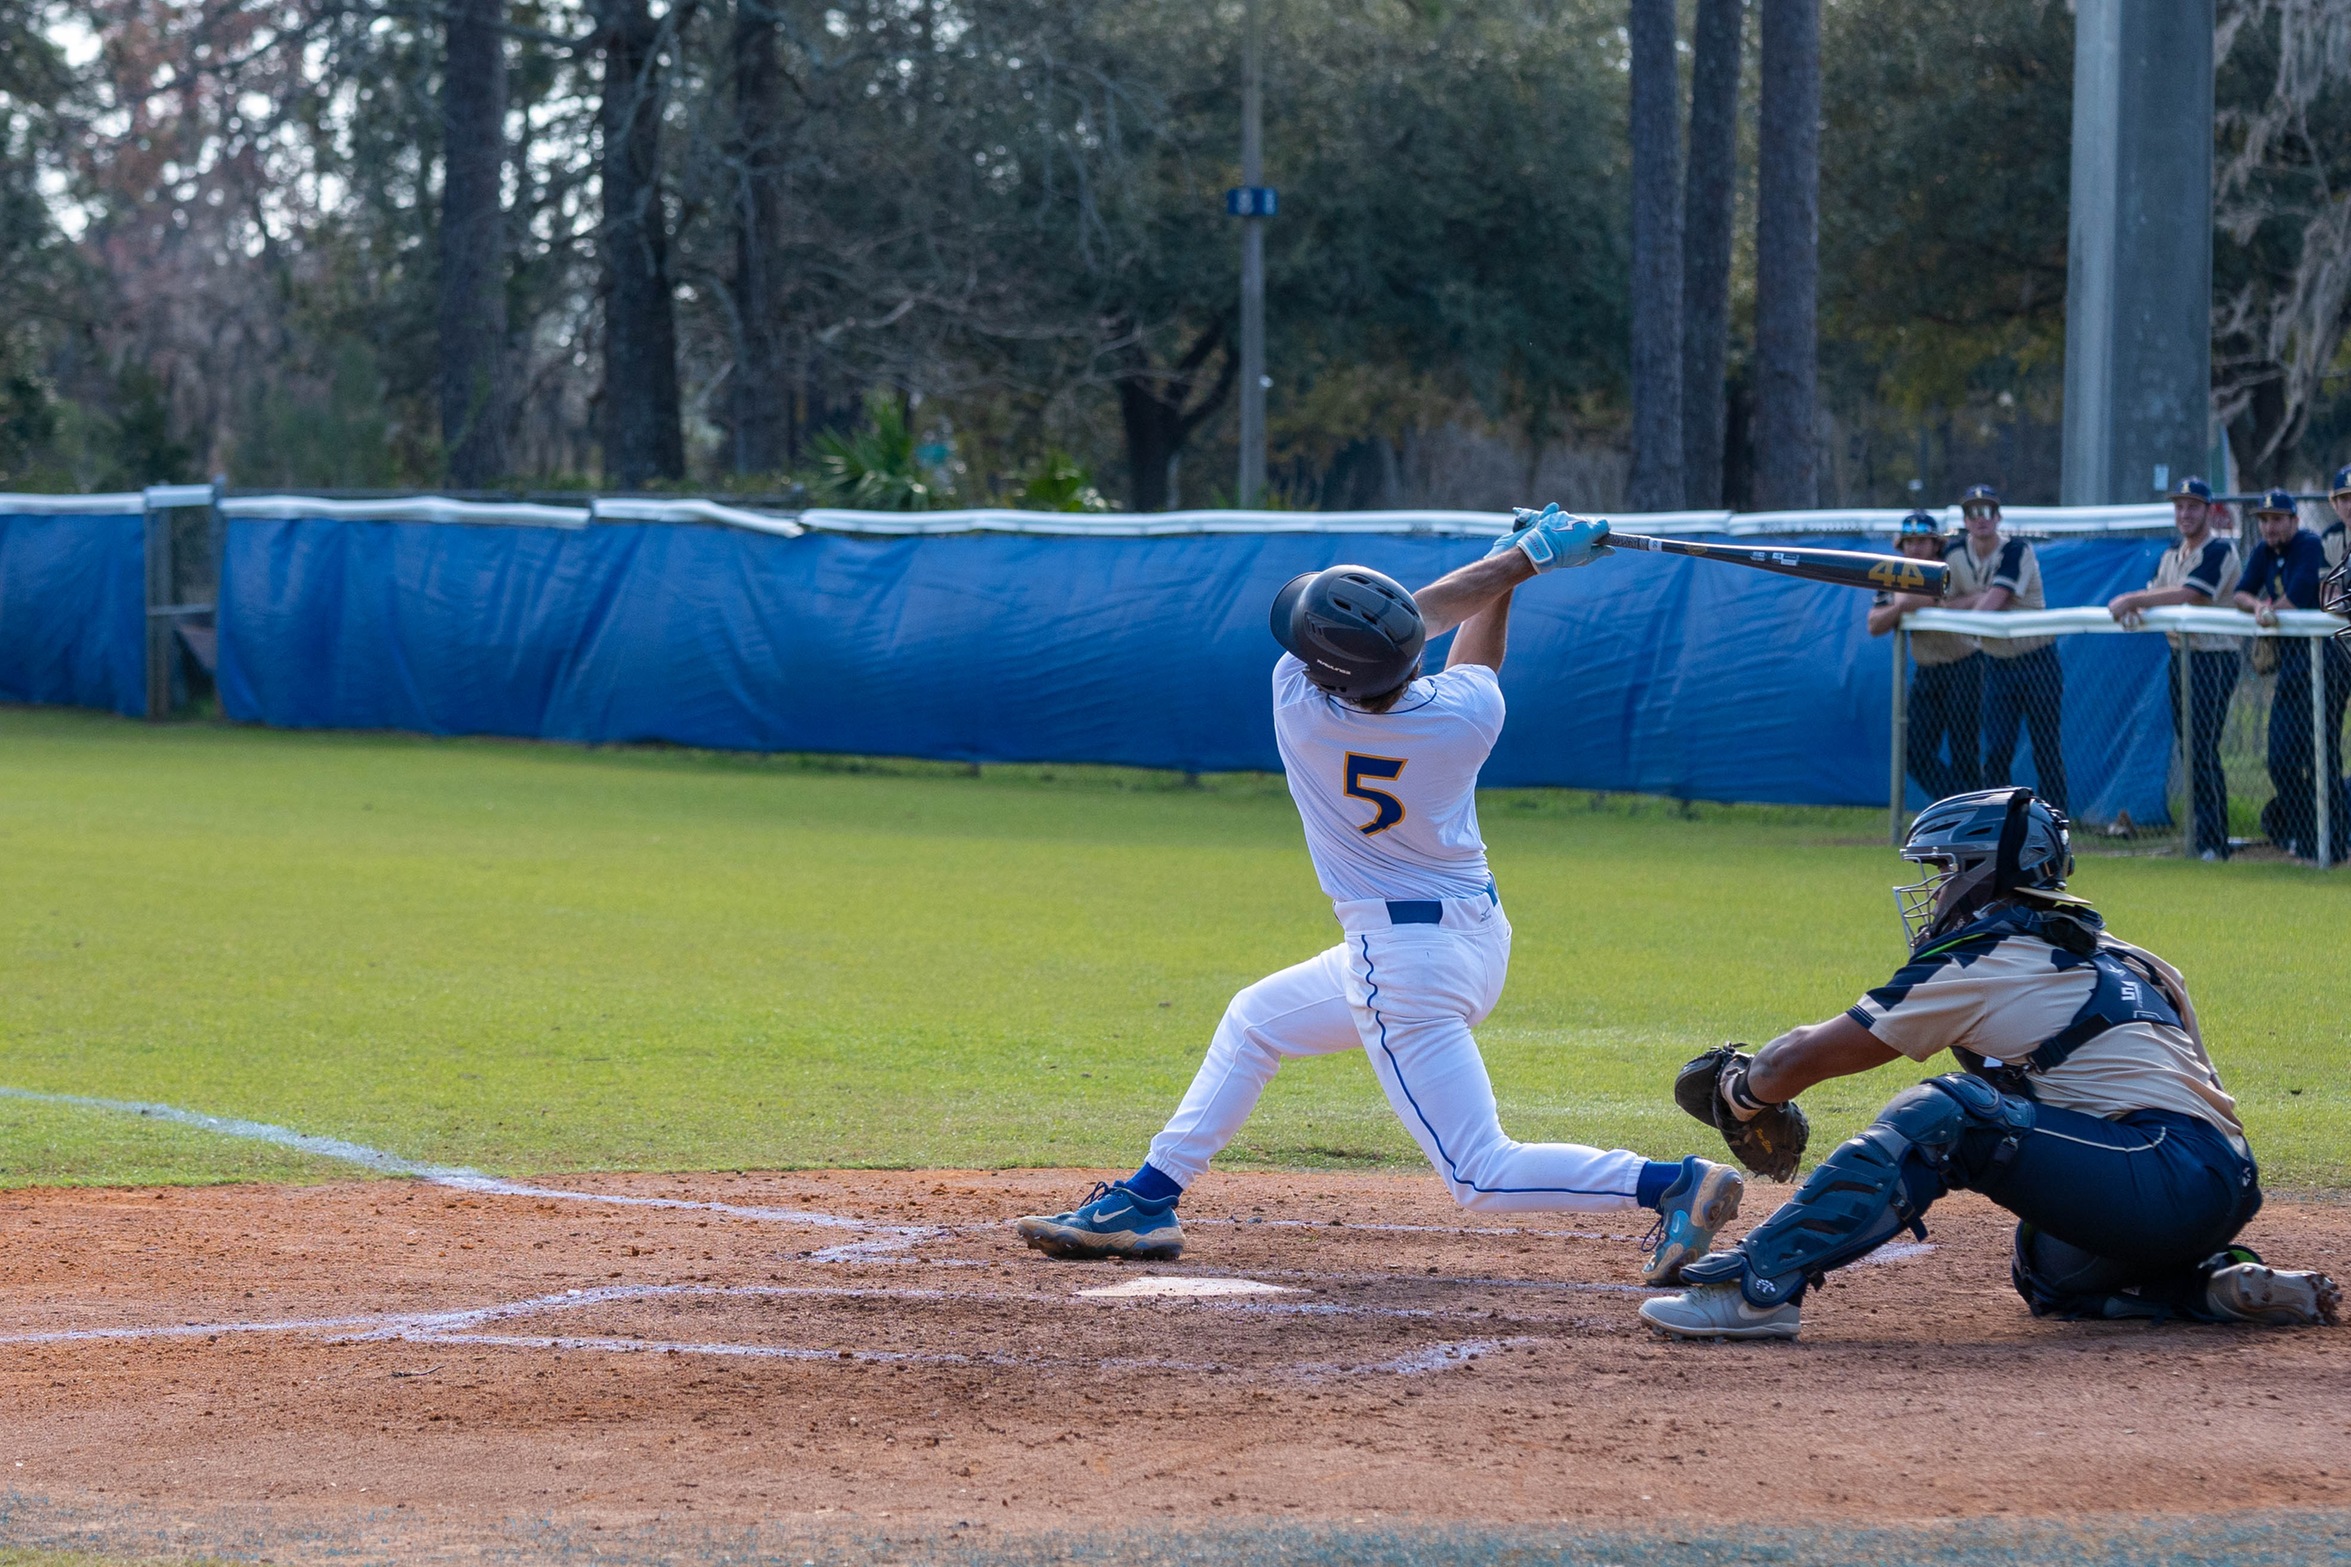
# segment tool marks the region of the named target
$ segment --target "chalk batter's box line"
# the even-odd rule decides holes
[[[1000,1225],[916,1226],[888,1224],[820,1211],[576,1190],[505,1179],[468,1168],[429,1165],[361,1144],[247,1119],[219,1116],[166,1104],[29,1090],[0,1085],[0,1097],[103,1111],[163,1121],[234,1138],[257,1141],[364,1168],[383,1176],[408,1178],[474,1194],[711,1213],[759,1222],[852,1230],[875,1238],[815,1252],[807,1261],[857,1261],[953,1234],[998,1230]],[[1522,1228],[1340,1223],[1287,1219],[1201,1217],[1187,1221],[1196,1225],[1224,1225],[1470,1236],[1634,1240],[1629,1236]]]
[[[1371,1363],[1304,1362],[1253,1371],[1247,1366],[1141,1357],[1074,1357],[983,1354],[652,1339],[610,1335],[513,1334],[476,1331],[486,1325],[547,1312],[671,1299],[882,1298],[985,1304],[1007,1300],[1006,1295],[959,1292],[763,1286],[627,1285],[599,1287],[445,1312],[54,1330],[0,1335],[0,1347],[204,1338],[271,1333],[323,1336],[331,1346],[395,1342],[448,1346],[696,1355],[815,1363],[838,1362],[1044,1369],[1144,1370],[1314,1378],[1382,1373],[1413,1375],[1451,1368],[1503,1347],[1546,1341],[1532,1338],[1461,1340],[1425,1346],[1393,1359]],[[1280,1312],[1291,1303],[1213,1300],[1189,1302],[1245,1312]],[[1173,1303],[1130,1300],[1084,1302],[1089,1305],[1129,1308]],[[1069,1296],[1014,1297],[1058,1305],[1075,1303]],[[1393,1316],[1399,1313],[1334,1307],[1350,1314]]]
[[[379,1313],[345,1317],[280,1319],[260,1322],[193,1323],[27,1331],[0,1335],[0,1346],[200,1337],[273,1332],[330,1332],[351,1343],[458,1333],[496,1322],[552,1311],[671,1300],[843,1299],[986,1305],[1013,1303],[1114,1310],[1153,1309],[1200,1306],[1246,1315],[1295,1316],[1346,1316],[1388,1320],[1441,1320],[1469,1315],[1423,1308],[1388,1308],[1324,1302],[1285,1302],[1226,1297],[1100,1299],[1030,1292],[989,1292],[838,1286],[729,1285],[607,1285],[479,1307],[424,1313]]]
[[[815,1251],[800,1260],[819,1263],[869,1263],[906,1260],[902,1255],[924,1242],[960,1234],[1002,1234],[1002,1224],[942,1226],[893,1225],[820,1211],[576,1190],[508,1180],[463,1167],[431,1166],[354,1142],[304,1133],[269,1123],[214,1115],[164,1104],[29,1090],[0,1085],[0,1098],[64,1105],[160,1120],[239,1139],[260,1141],[365,1168],[383,1175],[409,1178],[478,1195],[708,1213],[755,1222],[851,1230],[869,1238]],[[1189,1221],[1194,1224],[1501,1238],[1518,1237],[1631,1241],[1634,1237],[1509,1226],[1473,1227],[1203,1216]],[[1633,1286],[1546,1281],[1461,1280],[1465,1283],[1606,1293],[1650,1293]],[[1883,1247],[1864,1261],[1896,1262],[1932,1249],[1923,1244]],[[1357,1275],[1356,1281],[1404,1278],[1410,1275]],[[973,1265],[969,1259],[952,1259],[952,1265]],[[1300,1271],[1280,1276],[1315,1277]]]

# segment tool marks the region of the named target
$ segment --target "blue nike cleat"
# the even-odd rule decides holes
[[[1030,1247],[1057,1258],[1094,1260],[1116,1257],[1140,1260],[1171,1261],[1182,1255],[1183,1239],[1173,1196],[1154,1202],[1144,1200],[1124,1183],[1097,1183],[1077,1209],[1056,1215],[1023,1217],[1016,1221],[1016,1230]]]
[[[1680,1283],[1682,1267],[1711,1251],[1716,1230],[1736,1216],[1744,1190],[1742,1178],[1729,1166],[1690,1156],[1683,1161],[1681,1174],[1660,1198],[1658,1219],[1642,1243],[1649,1254],[1642,1273],[1645,1283],[1659,1286]]]

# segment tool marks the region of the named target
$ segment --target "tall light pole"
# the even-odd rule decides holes
[[[2214,0],[2082,0],[2077,4],[2061,495],[2066,506],[2148,501],[2204,463],[2211,444],[2210,378],[2214,56]]]
[[[1275,193],[1262,184],[1262,99],[1260,61],[1262,0],[1246,0],[1242,90],[1242,188],[1227,193],[1227,211],[1242,218],[1238,507],[1249,510],[1259,503],[1266,475],[1264,288],[1263,221],[1275,212]]]

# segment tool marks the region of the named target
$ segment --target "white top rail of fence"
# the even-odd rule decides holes
[[[2167,606],[2145,610],[2126,623],[2116,621],[2104,606],[2091,606],[2023,611],[1969,611],[1929,608],[1906,613],[1901,622],[1903,630],[1963,633],[1981,639],[2000,640],[2066,634],[2123,634],[2157,632],[2254,637],[2320,637],[2344,630],[2344,619],[2316,610],[2286,610],[2276,613],[2274,625],[2262,625],[2250,613],[2223,607]]]
[[[1232,534],[1379,534],[1409,536],[1496,537],[1513,525],[1508,512],[1434,509],[1336,512],[1194,510],[1159,513],[1060,513],[994,509],[882,512],[817,507],[795,512],[741,506],[719,497],[583,496],[578,504],[518,501],[470,501],[430,494],[352,498],[289,493],[215,498],[210,486],[174,485],[133,492],[82,495],[0,494],[0,515],[120,515],[214,504],[231,519],[305,519],[579,528],[604,521],[723,525],[788,538],[810,531],[884,537],[977,534],[1120,538]],[[1686,536],[1836,535],[1892,538],[1906,512],[1898,508],[1840,508],[1754,513],[1696,510],[1609,514],[1625,530]],[[2004,527],[2029,537],[2168,534],[2172,523],[2169,503],[2070,508],[2015,506],[2006,509]],[[1956,506],[1938,512],[1950,532],[1960,525]]]

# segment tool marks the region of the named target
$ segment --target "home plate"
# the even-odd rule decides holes
[[[1197,1298],[1298,1292],[1291,1288],[1248,1279],[1225,1277],[1146,1275],[1114,1285],[1077,1291],[1081,1297],[1107,1298]]]

